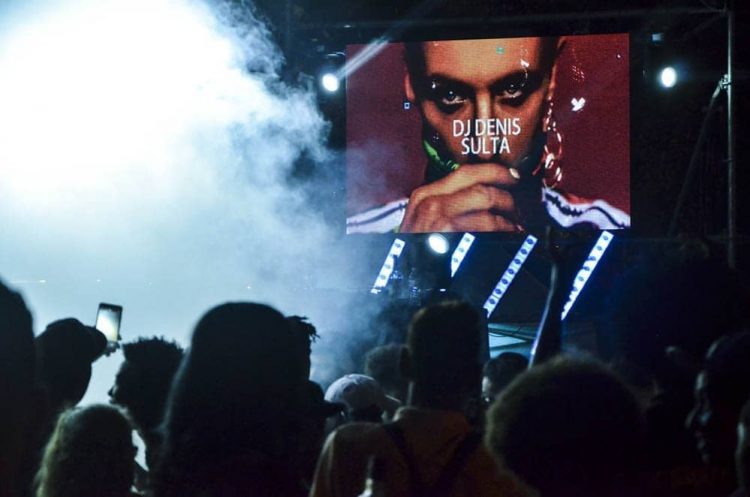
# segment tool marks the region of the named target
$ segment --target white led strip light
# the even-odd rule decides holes
[[[528,235],[521,247],[515,255],[511,262],[494,289],[483,306],[487,313],[488,319],[497,306],[518,272],[521,268],[528,256],[534,248],[538,240],[532,235]]]
[[[469,233],[465,233],[461,239],[457,247],[454,251],[451,258],[451,277],[454,277],[475,239],[475,236]]]
[[[583,265],[576,275],[571,292],[565,305],[562,311],[561,320],[565,319],[568,313],[593,272],[599,261],[607,249],[614,235],[607,231],[603,231]]]
[[[396,260],[400,255],[405,245],[405,241],[398,239],[395,239],[383,264],[370,293],[377,294],[381,292],[386,286],[392,273],[393,273]]]

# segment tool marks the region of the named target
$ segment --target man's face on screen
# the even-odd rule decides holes
[[[412,74],[407,82],[407,93],[418,102],[430,133],[436,133],[451,158],[460,164],[470,163],[493,162],[509,167],[517,167],[522,158],[528,154],[533,136],[540,128],[545,109],[544,102],[550,90],[551,71],[549,62],[543,60],[543,42],[541,38],[520,38],[514,39],[442,41],[422,43],[425,73],[416,79]]]

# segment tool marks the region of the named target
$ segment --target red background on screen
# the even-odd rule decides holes
[[[554,97],[555,118],[564,138],[563,180],[558,188],[579,196],[591,199],[602,199],[629,213],[630,207],[629,39],[627,34],[569,36],[558,63],[557,86]],[[347,79],[347,213],[352,215],[399,198],[408,197],[410,192],[423,181],[426,160],[421,144],[421,120],[418,109],[413,105],[405,111],[403,44],[392,43]],[[586,98],[584,109],[573,113],[571,99]],[[347,49],[347,60],[361,51],[366,45],[349,45]]]

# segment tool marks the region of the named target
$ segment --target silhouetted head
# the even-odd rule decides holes
[[[303,386],[301,365],[295,359],[294,338],[288,322],[279,312],[265,305],[250,303],[229,303],[211,309],[199,321],[192,336],[191,345],[175,378],[165,418],[165,437],[160,465],[156,471],[154,484],[157,496],[182,495],[189,490],[196,493],[207,492],[222,485],[228,491],[251,493],[249,477],[233,465],[253,466],[245,459],[282,459],[296,451],[296,440],[304,411],[300,399]]]
[[[109,392],[111,401],[127,409],[137,428],[142,432],[154,430],[162,421],[167,399],[173,379],[183,357],[183,350],[179,345],[163,338],[143,338],[124,344],[122,348],[124,360],[115,378],[115,383]]]
[[[482,394],[486,401],[490,402],[495,399],[512,380],[527,369],[529,361],[526,357],[520,354],[512,352],[504,352],[485,363],[483,370]]]
[[[74,406],[83,398],[91,377],[91,365],[105,350],[107,341],[104,335],[94,328],[86,326],[76,319],[68,318],[50,323],[43,333],[36,338],[37,368],[37,377],[47,396],[52,412],[56,413],[67,407]]]
[[[226,401],[235,398],[235,393],[244,393],[246,399],[251,394],[275,393],[299,383],[301,366],[293,360],[295,337],[287,320],[276,310],[266,305],[251,303],[229,303],[214,308],[205,314],[198,323],[193,334],[190,349],[181,376],[181,381],[200,380],[196,386],[206,385],[203,378],[215,380],[217,384],[209,386],[217,389],[216,394],[226,394]]]
[[[297,360],[302,364],[302,369],[303,379],[307,380],[310,375],[311,363],[310,359],[311,351],[311,345],[319,336],[315,327],[309,322],[307,317],[297,316],[290,316],[286,318],[290,325],[293,335]]]
[[[86,407],[69,409],[61,414],[45,450],[41,466],[37,475],[37,497],[129,497],[135,468],[134,461],[136,450],[132,442],[132,428],[124,413],[114,406],[102,405],[92,405]]]
[[[541,496],[575,497],[612,496],[632,483],[642,451],[642,424],[640,408],[635,398],[622,381],[600,364],[586,361],[558,358],[521,374],[501,393],[488,412],[486,443],[499,462],[514,472],[528,484],[538,489]]]
[[[15,471],[23,452],[26,441],[23,428],[31,406],[34,381],[35,359],[34,341],[31,316],[21,296],[8,288],[0,280],[0,461],[0,479],[9,479]]]
[[[723,337],[716,341],[708,351],[703,368],[696,379],[695,390],[695,404],[687,419],[687,425],[696,437],[697,447],[704,462],[715,464],[731,468],[737,440],[737,426],[741,409],[746,400],[750,397],[750,333],[744,332]]]
[[[397,344],[389,344],[373,348],[366,354],[365,363],[365,374],[375,379],[382,387],[386,393],[404,403],[407,396],[407,383],[402,374],[400,365],[401,357],[403,353],[403,345]]]
[[[423,308],[415,314],[409,327],[407,345],[402,358],[403,375],[413,383],[411,402],[436,409],[459,410],[470,396],[479,392],[481,378],[480,347],[481,321],[477,312],[467,303],[456,301],[448,301]]]

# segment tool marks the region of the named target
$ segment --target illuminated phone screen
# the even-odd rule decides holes
[[[119,341],[120,337],[119,331],[122,313],[122,307],[114,305],[102,303],[99,307],[96,320],[95,328],[104,334],[108,341],[109,342],[115,342]]]

